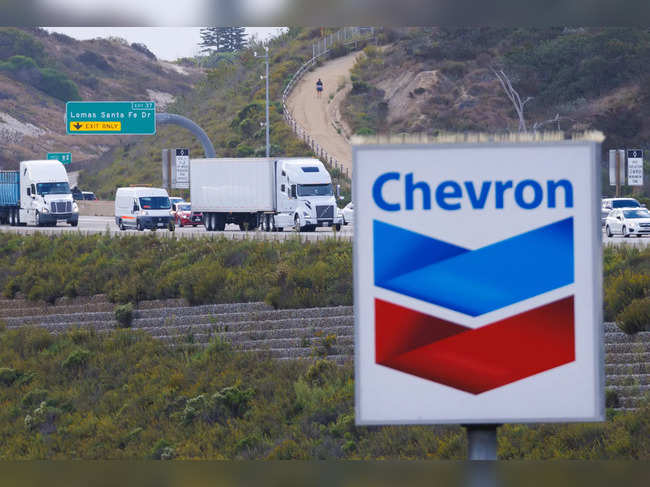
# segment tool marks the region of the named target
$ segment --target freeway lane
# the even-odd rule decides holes
[[[74,228],[62,223],[54,227],[13,227],[5,225],[0,226],[0,231],[27,234],[37,232],[47,234],[69,232],[94,233],[102,233],[108,231],[112,234],[129,234],[133,235],[151,233],[148,229],[142,232],[134,230],[129,230],[122,232],[117,228],[113,217],[87,216],[81,216],[79,220],[79,226]],[[263,239],[284,240],[296,237],[296,233],[292,231],[286,231],[279,233],[267,233],[258,231],[248,232],[243,232],[235,225],[227,225],[225,232],[207,232],[203,226],[178,228],[174,233],[177,237],[191,238],[212,237],[223,237],[233,239]],[[650,236],[625,238],[618,236],[609,238],[603,233],[603,244],[638,246],[650,246]],[[330,228],[319,228],[314,233],[300,233],[302,239],[311,241],[334,237],[334,231]],[[353,235],[353,225],[343,226],[341,231],[337,233],[337,238],[350,241]],[[163,236],[172,234],[167,230],[158,230],[154,233]]]
[[[113,217],[89,216],[80,216],[78,228],[60,222],[56,227],[13,227],[6,225],[0,225],[0,231],[27,234],[38,232],[45,234],[58,234],[66,232],[77,232],[85,234],[103,233],[107,231],[111,234],[122,234],[137,235],[153,233],[149,229],[141,232],[133,230],[120,231],[117,226]],[[259,231],[243,232],[235,225],[227,225],[226,230],[222,232],[208,232],[202,226],[177,228],[174,233],[167,230],[158,230],[154,233],[161,236],[173,236],[185,238],[199,238],[204,237],[238,239],[283,240],[294,238],[298,235],[292,231],[286,231],[278,233],[268,233]],[[330,228],[320,228],[313,232],[300,233],[301,239],[308,241],[320,240],[334,237],[334,231]],[[352,227],[348,225],[343,227],[336,235],[337,239],[352,240]]]

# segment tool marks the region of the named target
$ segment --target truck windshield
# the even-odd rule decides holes
[[[640,207],[640,205],[636,200],[632,199],[622,199],[618,200],[614,200],[612,203],[612,207],[615,208],[621,208]]]
[[[71,193],[68,182],[54,182],[52,183],[39,183],[36,185],[37,189],[37,193],[43,196],[51,194],[69,194]]]
[[[297,192],[298,196],[329,196],[333,195],[332,184],[309,184],[307,185],[297,185]]]
[[[158,209],[170,209],[171,206],[169,198],[165,196],[154,196],[150,197],[139,197],[140,205],[141,209],[151,209],[153,210]]]

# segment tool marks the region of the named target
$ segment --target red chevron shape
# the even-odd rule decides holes
[[[571,362],[575,360],[574,321],[574,297],[571,296],[475,329],[473,329],[375,298],[375,333],[376,363],[397,370],[474,394],[479,394]]]

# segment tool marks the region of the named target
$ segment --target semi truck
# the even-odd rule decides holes
[[[299,231],[313,231],[318,227],[334,227],[339,230],[343,221],[337,202],[339,188],[333,189],[331,176],[320,160],[308,158],[206,158],[190,160],[190,191],[193,211],[202,212],[204,225],[208,231],[224,231],[226,224],[237,224],[241,230],[253,230],[259,227],[264,231],[282,231],[287,228]]]
[[[21,225],[54,226],[60,221],[66,222],[72,226],[78,226],[78,206],[73,200],[66,170],[62,163],[56,160],[20,161],[19,170],[0,170],[0,223],[14,226]]]

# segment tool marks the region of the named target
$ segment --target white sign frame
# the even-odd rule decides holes
[[[354,173],[353,188],[355,208],[354,266],[355,324],[355,416],[357,425],[418,424],[466,424],[603,421],[605,416],[604,385],[604,359],[602,307],[602,237],[600,225],[600,208],[599,143],[590,141],[560,141],[537,143],[480,143],[419,145],[373,144],[353,146]],[[516,153],[521,170],[519,180],[532,168],[540,174],[546,173],[546,164],[553,166],[556,153],[565,155],[551,169],[557,171],[560,163],[570,173],[577,209],[562,211],[574,218],[576,229],[573,233],[575,281],[561,291],[571,288],[576,296],[575,313],[575,360],[478,394],[474,394],[375,363],[375,320],[373,302],[378,296],[395,298],[396,294],[376,286],[373,277],[373,220],[380,212],[372,209],[371,184],[382,171],[416,172],[414,162],[426,160],[436,171],[444,169],[446,177],[461,168],[482,171],[502,163]],[[382,220],[428,236],[428,232],[400,212]],[[532,228],[529,222],[509,222],[501,238],[508,238],[539,226],[545,214]],[[420,313],[436,307],[409,296],[402,296],[397,304],[411,306]],[[576,404],[565,408],[567,397],[563,395],[574,380],[581,379],[583,369],[587,370],[586,383],[576,384],[569,393]],[[473,237],[454,238],[453,234],[444,234],[441,239],[475,248],[481,245],[470,245]],[[533,309],[529,299],[510,307],[521,310]],[[435,178],[416,177],[416,181],[425,180],[434,183]],[[565,173],[549,172],[547,176],[556,178]],[[462,314],[450,311],[444,317],[457,317]],[[545,393],[542,398],[536,397],[536,388]],[[537,400],[542,404],[522,405]],[[467,177],[459,171],[458,178]],[[540,296],[552,296],[554,291]]]
[[[174,153],[175,155],[175,159],[173,175],[173,187],[177,189],[189,189],[190,185],[190,157],[188,148],[176,148]]]
[[[627,159],[627,184],[630,186],[644,186],[644,162],[643,151],[639,149],[629,149],[626,151]],[[629,157],[631,152],[635,157]]]

